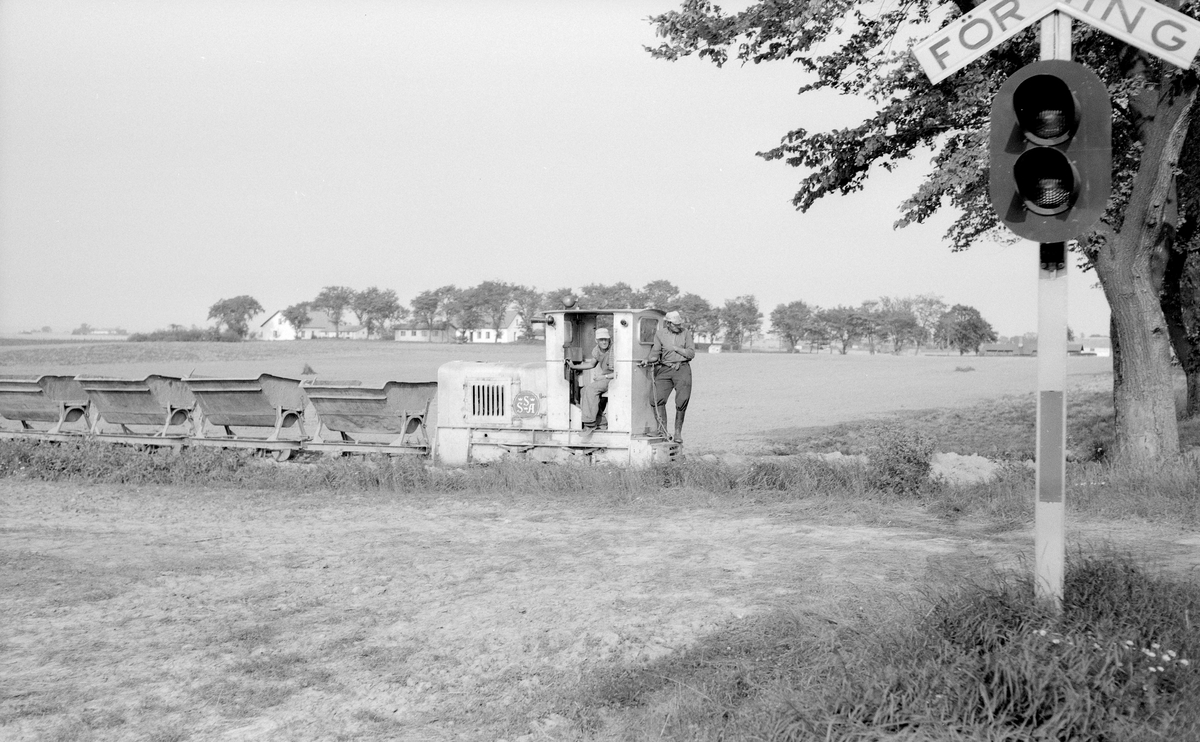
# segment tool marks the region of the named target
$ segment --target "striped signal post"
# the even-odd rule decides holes
[[[1065,241],[1039,244],[1038,289],[1038,339],[1037,372],[1038,387],[1036,428],[1035,591],[1038,596],[1051,602],[1057,610],[1061,610],[1065,568],[1065,449],[1066,427],[1067,291],[1067,266]],[[1052,13],[1041,20],[1041,59],[1071,60],[1071,18],[1061,13]]]

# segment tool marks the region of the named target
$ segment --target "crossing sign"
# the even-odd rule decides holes
[[[1057,10],[1179,67],[1188,69],[1200,48],[1200,21],[1152,0],[1059,0]]]
[[[1180,67],[1187,69],[1200,50],[1200,21],[1151,0],[988,0],[913,47],[914,54],[931,81],[936,84],[1050,13],[1061,12]]]
[[[936,83],[952,74],[1034,23],[1046,14],[1055,10],[1059,0],[987,0],[968,13],[962,15],[949,25],[914,46],[913,51],[931,81]]]

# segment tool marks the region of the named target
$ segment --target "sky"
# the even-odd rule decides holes
[[[853,125],[870,113],[869,101],[796,92],[806,79],[792,63],[717,67],[694,57],[671,63],[653,59],[642,47],[658,44],[648,16],[678,7],[678,0],[107,0],[0,0],[0,333],[88,325],[148,332],[171,324],[208,326],[208,308],[218,300],[249,293],[270,312],[312,298],[326,285],[393,288],[405,304],[424,289],[497,280],[550,289],[623,281],[635,287],[663,278],[714,303],[753,294],[764,312],[795,299],[826,307],[889,296],[931,294],[976,307],[1002,336],[1037,330],[1037,244],[982,243],[953,254],[943,236],[954,215],[948,210],[929,223],[893,230],[901,204],[932,166],[928,155],[872,176],[863,192],[824,199],[804,214],[790,204],[804,171],[755,156],[798,127],[814,131]],[[1108,308],[1093,276],[1071,268],[1069,324],[1079,334],[1108,334]]]

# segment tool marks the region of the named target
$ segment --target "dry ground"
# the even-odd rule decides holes
[[[929,577],[983,570],[1029,555],[1028,532],[991,533],[970,524],[950,527],[914,511],[884,508],[864,515],[837,514],[829,506],[646,502],[608,504],[465,501],[387,496],[298,496],[0,482],[4,519],[0,574],[5,599],[0,610],[0,737],[16,740],[323,740],[576,739],[581,735],[569,718],[571,689],[613,664],[637,665],[693,644],[739,618],[783,609],[839,623],[908,603]],[[1197,537],[1164,526],[1073,523],[1076,539],[1132,542],[1186,569],[1200,566]],[[614,717],[608,733],[624,726]]]

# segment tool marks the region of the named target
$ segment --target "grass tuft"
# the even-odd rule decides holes
[[[605,667],[586,676],[567,704],[580,727],[603,738],[606,725],[650,726],[671,738],[805,740],[1074,740],[1195,739],[1200,733],[1200,671],[1200,635],[1193,620],[1200,610],[1200,588],[1186,580],[1148,572],[1127,555],[1105,552],[1069,559],[1062,615],[1035,599],[1031,578],[1006,574],[946,588],[903,616],[869,617],[850,625],[818,616],[777,611],[728,626],[695,646],[642,666]]]
[[[902,494],[915,494],[927,487],[932,466],[932,457],[935,451],[933,439],[921,430],[911,425],[891,423],[879,425],[869,430],[868,434],[872,440],[868,447],[869,471],[868,478],[871,485],[879,490]]]

